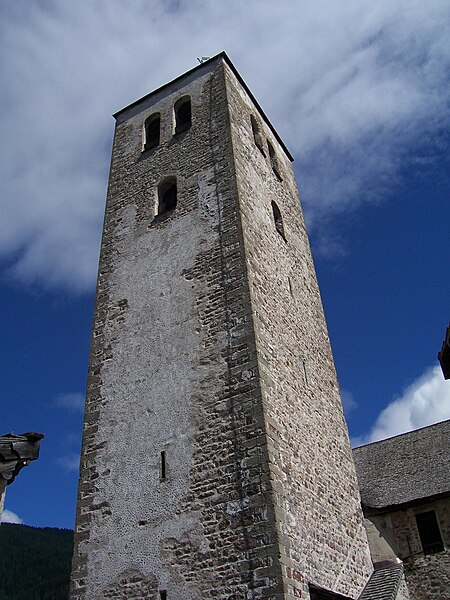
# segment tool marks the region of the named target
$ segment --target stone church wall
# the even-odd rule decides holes
[[[307,584],[311,583],[355,598],[365,585],[372,568],[360,505],[358,488],[321,301],[291,162],[233,74],[229,69],[227,79],[240,207],[250,290],[269,458],[286,598],[308,597]],[[284,237],[276,230],[271,202],[277,203],[283,219]],[[256,140],[251,125],[251,115],[257,120],[259,131]],[[275,162],[268,149],[269,142],[275,150]]]
[[[189,600],[208,598],[283,598],[271,496],[251,319],[240,229],[222,61],[216,61],[196,71],[194,75],[136,105],[117,118],[99,272],[89,374],[71,592],[72,600],[101,598],[159,598],[164,590],[168,599]],[[178,206],[166,220],[153,221],[157,185],[166,174],[178,177]],[[187,92],[192,98],[192,129],[173,136],[173,103]],[[145,119],[155,111],[161,112],[161,146],[142,153],[142,130]],[[161,451],[165,451],[167,478],[160,482],[159,464]]]
[[[107,198],[91,347],[70,599],[135,598],[190,600],[240,600],[308,598],[308,582],[357,598],[371,571],[351,453],[318,289],[290,161],[226,62],[219,57],[118,113]],[[154,220],[158,186],[166,175],[177,179],[178,203],[174,212]],[[174,136],[173,105],[186,93],[192,100],[192,128]],[[161,114],[160,146],[144,152],[142,136],[145,120],[155,111]],[[276,202],[283,216],[286,242],[276,230],[270,202]],[[249,115],[258,118],[266,155],[255,145]],[[270,156],[264,139],[269,139],[277,156]],[[162,451],[166,472],[161,476]]]

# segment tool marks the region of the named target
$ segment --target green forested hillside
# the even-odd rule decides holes
[[[73,531],[53,528],[37,528],[20,525],[3,523],[0,527],[0,600],[67,600],[68,595],[73,539]]]

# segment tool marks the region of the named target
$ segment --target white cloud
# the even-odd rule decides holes
[[[94,284],[113,124],[111,113],[196,64],[196,58],[226,49],[298,160],[301,189],[308,218],[329,252],[335,244],[328,234],[327,216],[378,200],[393,184],[398,168],[421,153],[427,155],[447,117],[449,45],[445,26],[450,15],[450,5],[444,0],[381,0],[377,2],[350,0],[346,2],[305,0],[301,2],[259,0],[216,2],[200,0],[170,2],[138,0],[132,3],[109,0],[78,4],[66,2],[32,3],[21,0],[0,4],[0,22],[2,89],[0,99],[2,206],[0,225],[0,253],[11,276],[21,281],[84,291]]]
[[[65,470],[71,472],[78,472],[80,460],[80,451],[79,447],[80,443],[80,434],[68,432],[65,437],[66,448],[74,447],[78,448],[76,452],[71,451],[64,455],[56,458],[56,462]],[[85,398],[82,393],[76,392],[58,394],[55,401],[56,406],[67,410],[73,413],[83,413]]]
[[[394,399],[379,415],[371,430],[368,434],[352,440],[352,445],[356,446],[384,439],[442,421],[450,418],[450,382],[444,380],[440,367],[434,367],[428,369],[404,391],[400,397]]]
[[[358,405],[350,391],[343,389],[342,388],[340,392],[342,405],[347,418],[358,406]]]
[[[2,515],[1,522],[6,523],[22,524],[23,520],[15,513],[7,509],[5,509]]]
[[[61,466],[68,471],[78,472],[80,463],[80,454],[74,453],[70,453],[70,454],[57,458],[57,463]]]
[[[63,408],[67,409],[70,411],[82,412],[84,407],[84,402],[85,398],[83,394],[75,392],[76,393],[67,393],[58,395],[56,399],[56,405]]]

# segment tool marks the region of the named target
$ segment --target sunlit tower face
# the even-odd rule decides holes
[[[153,598],[196,600],[200,598],[308,598],[311,584],[356,598],[371,569],[352,458],[317,283],[288,150],[227,57],[223,53],[118,112],[100,261],[90,363],[71,590],[71,598]]]

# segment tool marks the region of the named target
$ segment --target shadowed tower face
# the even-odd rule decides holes
[[[289,153],[225,54],[221,54],[116,114],[116,125],[99,271],[89,373],[71,589],[71,599],[138,598],[173,600],[310,598],[310,585],[357,598],[372,569],[359,504],[359,495],[324,317]]]

